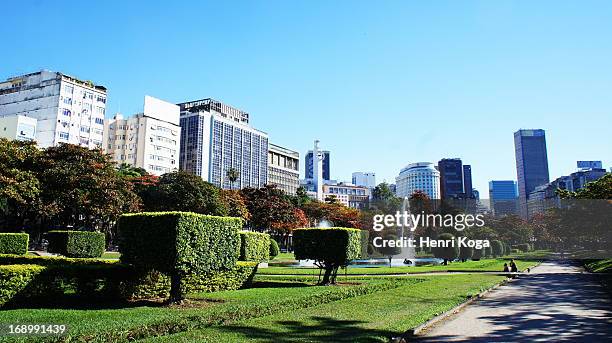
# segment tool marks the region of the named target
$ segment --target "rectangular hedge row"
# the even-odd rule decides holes
[[[270,259],[270,238],[269,234],[247,231],[241,231],[240,233],[241,244],[239,261],[265,261]]]
[[[77,231],[67,230],[55,230],[47,233],[46,237],[49,243],[48,248],[48,252],[55,253],[69,257],[84,258],[98,258],[102,256],[105,250],[106,243],[105,238],[105,234],[100,232]]]
[[[120,262],[117,260],[104,259],[84,258],[70,258],[59,256],[44,256],[24,255],[0,254],[0,265],[8,265],[33,264],[42,266],[59,265],[89,265],[112,264],[116,264]]]
[[[361,242],[362,238],[361,234],[361,230],[349,228],[300,228],[293,231],[294,254],[296,259],[308,259],[333,263],[343,263],[358,258],[361,254]]]
[[[12,254],[25,255],[28,251],[29,235],[25,233],[0,233],[0,254]]]

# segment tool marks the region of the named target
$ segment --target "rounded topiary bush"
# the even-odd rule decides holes
[[[459,255],[459,259],[463,261],[464,262],[467,260],[472,258],[473,253],[474,249],[466,246],[467,247],[461,247],[460,250]]]
[[[520,244],[516,245],[516,248],[522,252],[527,252],[531,249],[530,248],[529,244],[525,243],[524,244]]]
[[[275,257],[279,255],[280,251],[278,244],[274,239],[270,237],[270,242],[269,251],[270,259],[274,259]]]
[[[456,242],[454,244],[450,244],[447,246],[442,246],[434,248],[432,250],[434,257],[439,258],[444,260],[443,264],[447,266],[448,262],[453,260],[459,256],[459,249]],[[437,240],[450,241],[454,241],[455,237],[449,233],[443,233],[438,236]]]
[[[498,257],[503,255],[503,251],[504,251],[502,242],[498,240],[494,240],[491,242],[492,256],[494,257]]]
[[[484,252],[484,248],[480,249],[473,249],[472,258],[473,261],[479,261],[483,256]]]
[[[489,247],[487,247],[483,248],[484,252],[483,257],[491,257],[493,255],[492,248],[490,245]]]

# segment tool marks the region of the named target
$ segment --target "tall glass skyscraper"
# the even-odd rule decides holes
[[[463,165],[463,177],[464,185],[465,197],[471,199],[476,198],[473,187],[471,165]]]
[[[239,189],[249,187],[260,188],[268,183],[268,154],[269,146],[267,134],[248,125],[249,114],[211,99],[205,99],[196,101],[179,104],[181,112],[180,122],[181,130],[181,143],[179,161],[179,169],[201,176],[204,180],[224,189]],[[228,178],[227,173],[231,169],[238,171],[239,177],[233,182]]]
[[[496,216],[511,214],[516,214],[518,209],[517,203],[518,195],[517,183],[512,180],[494,180],[489,182],[489,196],[491,208]]]
[[[464,198],[467,191],[464,194],[463,166],[460,158],[446,158],[438,161],[438,169],[440,173],[440,185],[441,199],[455,199]]]
[[[549,175],[545,135],[545,131],[541,129],[531,129],[529,130],[520,130],[514,133],[515,150],[517,174],[519,198],[520,209],[522,217],[526,217],[528,212],[527,205],[527,201],[531,192],[538,186],[549,183]]]

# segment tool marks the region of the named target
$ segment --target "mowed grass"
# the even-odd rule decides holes
[[[503,272],[503,265],[510,261],[503,259],[488,259],[488,260],[457,262],[450,263],[446,266],[442,265],[387,267],[383,266],[377,267],[351,267],[339,271],[340,275],[348,274],[351,275],[383,275],[411,273],[443,272],[452,271],[464,271],[473,272],[482,271]],[[271,266],[272,267],[258,269],[258,274],[265,275],[288,275],[292,274],[301,275],[309,275],[318,276],[319,272],[318,268],[277,267]],[[519,272],[534,266],[539,262],[533,260],[517,260],[516,262]]]
[[[101,258],[106,259],[119,259],[121,255],[119,252],[110,252],[108,251],[104,253],[103,254]]]
[[[460,275],[418,276],[420,282],[370,294],[323,304],[317,306],[239,321],[228,325],[207,327],[208,328],[159,337],[147,341],[154,342],[376,342],[388,342],[389,338],[398,336],[437,315],[454,307],[472,296],[501,282],[505,277],[494,275]]]
[[[71,307],[69,302],[64,303],[63,308],[41,308],[40,304],[27,308],[0,310],[0,323],[44,323],[65,324],[68,328],[68,335],[62,338],[66,341],[108,342],[132,340],[205,327],[216,324],[230,323],[236,320],[267,315],[281,311],[288,311],[393,288],[409,283],[421,282],[419,280],[377,279],[361,280],[354,285],[337,287],[314,286],[304,280],[279,280],[269,281],[259,277],[252,288],[241,290],[189,295],[189,307],[169,307],[158,304],[86,304],[81,303],[77,306]],[[0,336],[0,341],[28,341],[32,342],[47,341],[54,341],[53,337],[30,336],[18,339],[14,337]]]
[[[612,259],[604,259],[600,260],[596,260],[588,261],[585,265],[585,267],[588,271],[596,273],[611,272],[612,272]]]

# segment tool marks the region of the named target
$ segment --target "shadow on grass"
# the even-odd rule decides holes
[[[243,341],[256,340],[257,342],[284,343],[303,341],[316,343],[341,342],[361,342],[365,343],[374,342],[386,342],[396,333],[386,330],[370,329],[359,326],[367,322],[352,320],[339,320],[327,317],[310,317],[308,322],[296,321],[278,321],[264,327],[260,325],[235,325],[216,327],[216,329],[230,333],[242,335]]]
[[[52,297],[34,297],[20,300],[9,303],[2,307],[2,310],[19,309],[61,309],[92,310],[115,309],[141,307],[162,307],[168,305],[161,300],[146,300],[130,301],[111,298],[95,297],[96,298],[73,295],[66,294]]]

